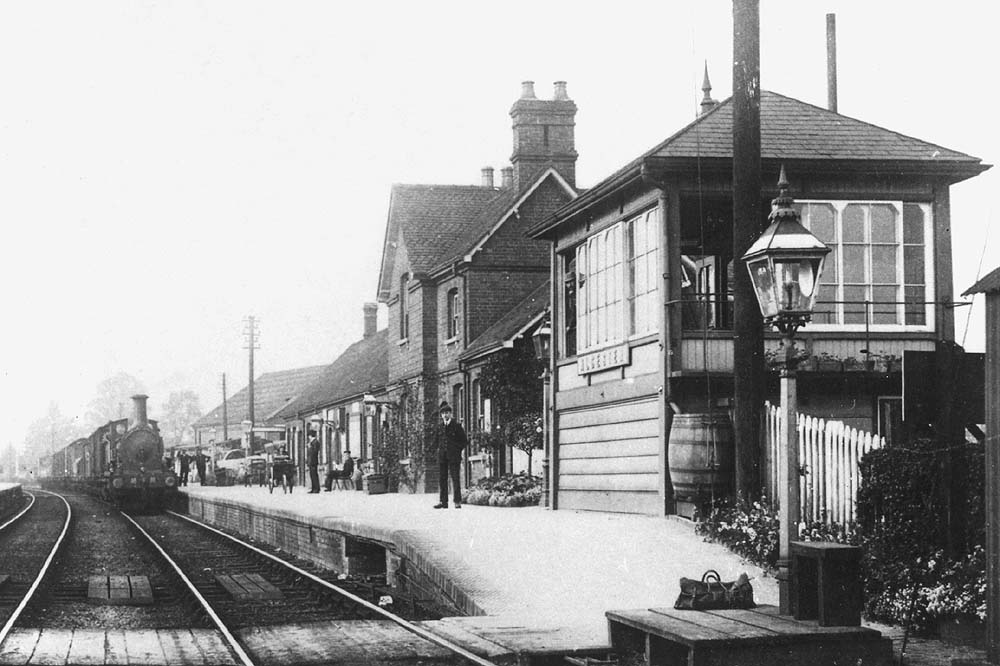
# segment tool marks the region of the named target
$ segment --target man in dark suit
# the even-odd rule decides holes
[[[451,478],[455,508],[461,508],[461,492],[459,480],[459,473],[462,457],[462,452],[468,443],[467,436],[461,424],[454,420],[451,407],[446,401],[441,403],[439,411],[442,422],[435,430],[435,442],[438,451],[439,473],[439,503],[434,506],[435,509],[448,508],[448,478]]]
[[[207,456],[205,456],[199,447],[195,457],[195,462],[200,484],[202,486],[206,485],[205,480],[207,461]]]
[[[181,451],[179,459],[180,485],[184,486],[188,485],[190,469],[190,464],[191,460],[189,455],[185,452]]]
[[[307,456],[307,463],[311,485],[310,494],[320,493],[320,484],[318,471],[320,444],[315,432],[310,431],[310,436],[308,441]]]

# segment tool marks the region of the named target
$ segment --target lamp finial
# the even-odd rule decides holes
[[[788,193],[789,185],[784,165],[781,164],[779,179],[777,185],[779,189],[778,196],[772,200],[772,209],[768,219],[772,220],[780,218],[790,217],[796,220],[798,219],[798,215],[792,207],[794,200]]]

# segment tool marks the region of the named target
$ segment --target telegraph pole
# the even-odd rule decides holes
[[[224,438],[223,441],[228,441],[228,409],[227,400],[226,377],[226,373],[222,373],[223,422],[223,434]],[[251,365],[252,367],[252,360]]]
[[[249,350],[249,372],[248,395],[248,419],[252,427],[255,421],[254,405],[254,350],[259,348],[259,323],[254,316],[250,315],[245,321],[244,334],[247,338],[247,344],[245,348]]]
[[[736,450],[736,490],[749,502],[760,493],[760,426],[762,399],[765,389],[765,373],[763,353],[763,322],[749,274],[741,258],[761,233],[761,174],[759,0],[734,0],[733,133],[733,175],[734,331],[734,427]]]

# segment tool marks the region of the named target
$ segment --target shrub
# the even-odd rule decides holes
[[[538,505],[542,495],[541,478],[523,473],[513,475],[507,475],[500,477],[492,477],[481,479],[473,487],[464,489],[462,493],[463,503],[481,505],[515,507],[534,505]]]
[[[985,609],[985,561],[982,549],[985,525],[983,498],[984,469],[983,446],[963,443],[947,446],[938,441],[924,438],[915,440],[902,447],[886,448],[868,453],[861,462],[862,483],[858,495],[860,543],[864,548],[863,573],[865,592],[865,613],[869,618],[893,623],[910,623],[916,631],[925,632],[933,628],[937,620],[961,616],[981,616]],[[970,544],[966,551],[947,555],[948,539],[947,485],[943,482],[945,466],[954,455],[965,475],[951,479],[953,483],[963,484],[967,491],[965,543]]]
[[[986,618],[986,582],[984,540],[984,450],[982,444],[945,446],[934,440],[919,439],[906,445],[868,452],[861,462],[861,483],[857,499],[859,523],[852,525],[806,523],[800,533],[800,539],[860,545],[863,549],[862,570],[866,618],[897,624],[908,624],[918,632],[927,633],[942,619],[961,617]],[[719,504],[697,528],[698,533],[728,546],[731,550],[759,566],[774,567],[778,554],[778,518],[764,498],[754,503]],[[947,555],[947,488],[943,481],[943,470],[950,457],[956,455],[961,463],[956,467],[963,475],[954,477],[952,483],[963,483],[968,492],[966,543],[971,544],[966,553]]]
[[[716,505],[705,520],[697,525],[696,531],[710,540],[724,544],[736,553],[754,564],[765,568],[774,567],[778,557],[778,516],[764,497],[750,504],[744,501],[733,502],[727,501]]]

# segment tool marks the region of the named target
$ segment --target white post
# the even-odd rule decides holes
[[[799,483],[796,415],[797,409],[796,377],[794,351],[794,339],[789,334],[784,340],[785,362],[781,371],[780,389],[781,411],[781,445],[779,461],[779,495],[780,499],[779,514],[779,553],[777,578],[779,583],[779,612],[783,615],[791,615],[794,611],[791,595],[791,561],[790,544],[798,538],[799,508]]]

